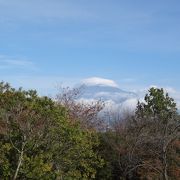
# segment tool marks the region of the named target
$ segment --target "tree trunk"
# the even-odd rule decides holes
[[[168,179],[167,169],[167,165],[168,167],[167,162],[167,153],[166,155],[167,151],[166,153],[166,148],[164,148],[163,153],[163,167],[164,165],[163,170],[163,178],[164,180],[168,180],[169,178]]]
[[[163,175],[163,179],[166,180],[168,180],[167,169],[166,167],[165,167]]]
[[[22,147],[18,161],[18,163],[15,174],[14,175],[13,180],[16,180],[21,166],[23,158],[24,152],[25,143],[23,143]]]

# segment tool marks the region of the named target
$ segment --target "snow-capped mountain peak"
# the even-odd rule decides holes
[[[108,101],[110,100],[115,102],[116,103],[120,103],[128,99],[132,98],[136,98],[138,96],[135,93],[122,90],[120,88],[116,87],[107,86],[103,85],[84,85],[84,91],[82,97],[82,98],[87,99],[93,99],[98,100],[100,99],[104,101]]]
[[[123,90],[119,88],[119,86],[115,81],[107,79],[96,77],[91,77],[93,78],[89,78],[82,81],[83,86],[83,90],[82,94],[79,99],[79,100],[84,101],[88,103],[89,102],[100,100],[104,101],[106,105],[106,107],[114,110],[125,108],[126,109],[134,110],[137,104],[138,95],[132,92]]]

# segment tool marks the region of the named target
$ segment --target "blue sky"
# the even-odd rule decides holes
[[[11,82],[14,86],[22,86],[26,88],[36,88],[45,94],[51,93],[57,84],[72,85],[80,83],[84,78],[97,77],[114,80],[122,89],[134,90],[143,89],[155,85],[168,88],[175,92],[177,97],[180,91],[180,85],[179,81],[180,77],[180,4],[180,0],[152,0],[150,1],[140,0],[58,0],[0,0],[0,79]]]

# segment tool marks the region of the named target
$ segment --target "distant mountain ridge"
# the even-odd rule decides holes
[[[137,94],[135,94],[135,93],[122,90],[120,88],[116,87],[114,87],[103,85],[99,84],[101,85],[84,85],[84,91],[82,96],[81,97],[81,98],[88,99],[93,99],[98,100],[100,99],[104,101],[109,101],[109,100],[113,101],[117,103],[120,103],[132,98],[137,98]]]
[[[136,108],[138,100],[143,102],[145,94],[148,93],[148,89],[151,87],[158,87],[156,86],[150,86],[146,88],[140,90],[136,90],[136,93],[129,91],[122,90],[119,85],[119,84],[114,81],[110,79],[106,79],[98,77],[90,77],[92,78],[85,79],[81,81],[81,86],[83,83],[83,90],[82,94],[79,99],[80,100],[87,102],[91,102],[95,100],[101,100],[105,102],[107,107],[109,107],[113,109],[119,110],[124,108],[133,110]],[[180,115],[180,93],[170,88],[164,88],[166,91],[170,93],[172,97],[176,100],[177,104],[178,112]]]

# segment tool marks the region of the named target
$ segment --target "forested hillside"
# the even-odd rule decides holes
[[[114,115],[109,117],[112,121],[107,123],[103,118],[98,116],[99,112],[104,108],[105,103],[100,100],[89,104],[77,101],[76,98],[79,93],[79,89],[65,89],[57,95],[55,99],[39,96],[37,92],[33,90],[13,89],[9,84],[1,82],[0,85],[0,179],[13,179],[56,180],[54,179],[65,180],[87,180],[91,179],[104,180],[114,180],[123,179],[132,180],[137,179],[154,180],[152,179],[173,180],[180,179],[180,117],[177,111],[176,103],[163,89],[151,88],[145,97],[143,102],[138,102],[136,110],[134,114],[126,113],[113,119]]]

